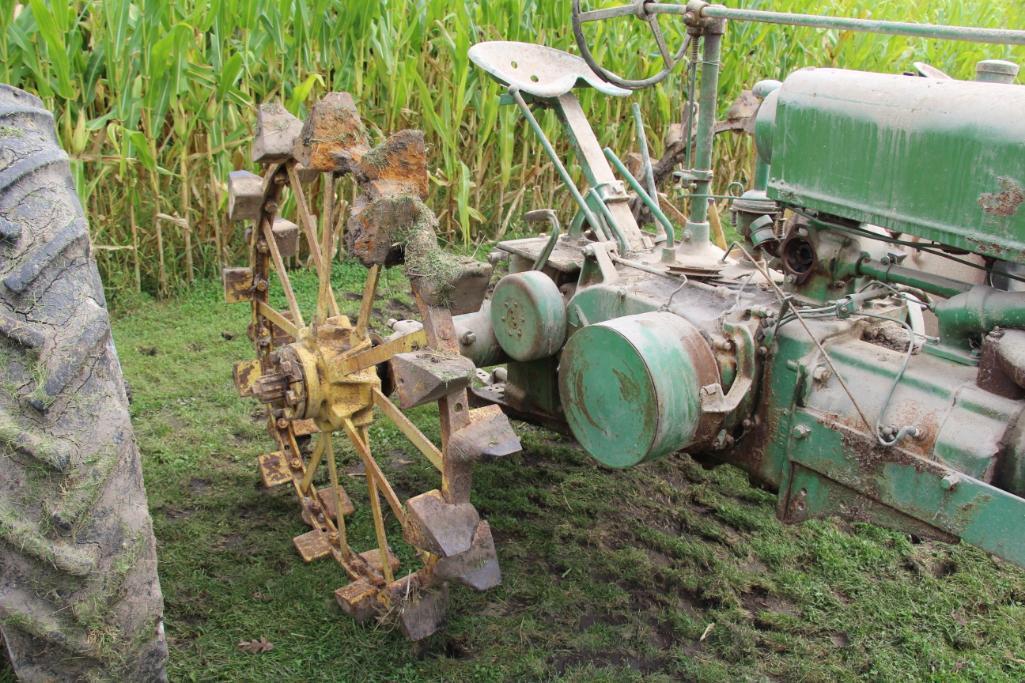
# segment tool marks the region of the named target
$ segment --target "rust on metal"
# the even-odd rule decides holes
[[[290,258],[296,255],[298,251],[298,244],[299,232],[298,227],[295,223],[279,217],[276,217],[273,222],[272,233],[278,250],[283,258]]]
[[[327,534],[319,529],[314,529],[306,533],[300,535],[293,538],[293,544],[302,559],[306,563],[310,563],[316,560],[328,557],[331,553],[331,544],[329,543]]]
[[[279,103],[268,103],[260,105],[257,112],[256,126],[252,148],[252,159],[254,163],[263,164],[285,161],[291,158],[294,142],[302,130],[302,122],[290,113]]]
[[[258,464],[262,480],[265,486],[271,488],[293,481],[293,475],[288,464],[288,460],[282,451],[275,451],[275,452],[258,456]]]
[[[251,301],[254,285],[252,269],[244,267],[232,267],[222,269],[222,278],[224,295],[226,303],[238,303]]]
[[[430,350],[395,354],[389,362],[397,393],[399,406],[405,410],[437,400],[455,392],[465,390],[469,385],[474,375],[475,367],[472,361],[458,354],[445,354]]]
[[[325,514],[335,519],[338,515],[336,502],[341,504],[341,514],[347,516],[355,513],[355,507],[346,491],[343,487],[338,486],[333,493],[330,488],[323,488],[317,491],[317,495],[319,503]]]
[[[507,416],[497,405],[491,405],[470,410],[470,424],[455,432],[449,440],[448,457],[469,461],[480,459],[491,459],[503,457],[519,452],[521,448],[521,444]]]
[[[435,569],[437,576],[443,579],[457,580],[474,590],[483,591],[501,584],[501,572],[497,558],[494,542],[488,522],[481,520],[477,526],[468,550],[460,554],[439,559]]]
[[[982,194],[978,201],[979,206],[988,214],[1001,217],[1007,217],[1014,216],[1025,201],[1025,187],[1018,181],[1012,178],[1000,177],[998,181],[1000,188],[999,192]]]
[[[228,216],[230,221],[258,220],[261,213],[264,199],[263,180],[260,176],[244,170],[230,172],[228,183]]]
[[[256,360],[238,364],[235,374],[240,393],[253,396],[266,407],[268,429],[279,449],[257,459],[262,480],[267,487],[292,484],[308,531],[292,540],[304,562],[330,556],[343,568],[351,583],[334,592],[341,609],[359,619],[395,617],[408,637],[419,639],[437,630],[447,601],[446,580],[460,581],[479,590],[498,584],[500,577],[490,529],[469,502],[472,461],[498,451],[507,452],[515,438],[492,410],[470,412],[466,389],[476,368],[460,355],[451,312],[478,309],[487,287],[492,267],[444,253],[436,241],[436,217],[422,202],[429,188],[423,133],[403,130],[372,151],[351,95],[333,92],[314,105],[304,125],[276,105],[261,107],[253,153],[265,166],[264,176],[236,175],[232,217],[254,223],[246,233],[251,265],[226,278],[236,299],[251,301],[252,318],[247,332],[256,349]],[[352,171],[357,185],[349,227],[352,252],[371,267],[355,323],[339,312],[330,281],[334,236],[330,209],[335,175]],[[369,429],[377,411],[392,422],[441,473],[441,489],[402,503],[373,455]],[[405,261],[425,328],[384,341],[369,331],[380,266]],[[376,546],[362,552],[353,551],[345,518],[355,510],[352,499],[340,484],[332,434],[342,432],[364,466]],[[440,407],[442,447],[438,449],[382,392],[381,370],[403,380],[398,402],[404,405],[437,401]],[[316,310],[307,323],[285,264],[299,254],[301,233],[319,277]],[[397,580],[398,560],[388,544],[384,512],[392,513],[423,563]],[[325,173],[319,196],[324,203],[319,219],[308,203],[304,186],[319,172]],[[272,272],[281,284],[288,310],[279,311],[268,302]],[[295,201],[296,222],[279,215],[286,187]],[[321,464],[327,465],[329,483],[318,488],[314,481]],[[441,555],[449,555],[444,577],[434,572]],[[447,455],[451,436],[455,455]]]
[[[343,92],[330,92],[314,105],[295,142],[292,155],[304,168],[318,172],[334,172],[340,170],[350,170],[358,165],[359,161],[369,148],[366,131],[351,94]]]
[[[475,507],[468,503],[447,503],[439,490],[433,490],[410,499],[406,505],[409,522],[406,532],[407,538],[414,546],[422,548],[441,557],[451,557],[466,552],[471,548],[475,531],[480,519]]]
[[[249,397],[253,395],[253,386],[255,382],[261,375],[260,363],[256,360],[249,360],[247,361],[239,361],[233,367],[233,377],[235,385],[240,397]]]
[[[411,195],[426,200],[428,192],[428,178],[426,152],[423,132],[418,130],[403,130],[388,137],[385,142],[365,154],[358,165],[358,175],[362,188],[366,193],[366,197],[371,200],[386,196]]]

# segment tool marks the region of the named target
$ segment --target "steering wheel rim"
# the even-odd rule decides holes
[[[643,13],[643,0],[638,0],[632,5],[626,5],[581,13],[580,0],[572,0],[572,26],[575,39],[582,58],[597,75],[607,82],[628,90],[638,90],[658,84],[667,77],[686,54],[692,39],[688,32],[680,49],[673,56],[669,53],[664,37],[658,24],[656,14]],[[658,45],[664,66],[657,74],[644,79],[625,79],[599,65],[593,56],[583,32],[583,24],[631,15],[644,19],[648,25]]]

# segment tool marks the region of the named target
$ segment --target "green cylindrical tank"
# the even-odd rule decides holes
[[[720,382],[713,352],[696,328],[684,319],[667,312],[651,312],[618,318],[585,327],[574,333],[562,352],[559,370],[559,388],[564,415],[574,435],[583,448],[600,462],[610,467],[623,468],[685,448],[707,438],[711,433],[710,417],[702,412],[700,396],[701,387]]]
[[[755,128],[760,159],[771,164],[767,195],[779,201],[929,239],[957,248],[1025,264],[1025,86],[878,74],[834,69],[805,69],[792,74],[762,105]]]
[[[494,291],[491,304],[491,321],[498,343],[508,356],[518,361],[530,361],[552,356],[561,348],[567,333],[567,320],[565,304],[561,293],[552,279],[540,271],[526,271],[505,276],[499,282]]]

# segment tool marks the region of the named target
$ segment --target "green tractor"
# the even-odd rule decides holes
[[[224,272],[225,298],[250,307],[254,358],[235,365],[238,390],[263,404],[274,447],[256,463],[264,485],[292,490],[309,531],[293,539],[302,560],[334,559],[346,578],[334,593],[342,610],[360,620],[393,618],[410,639],[424,638],[442,626],[450,584],[486,591],[502,580],[491,528],[470,502],[473,468],[520,450],[510,417],[568,432],[603,467],[625,468],[684,450],[705,465],[733,464],[749,473],[752,484],[778,492],[777,515],[788,523],[835,514],[946,541],[962,540],[1025,567],[1025,539],[1013,531],[1025,516],[1025,88],[1015,85],[1016,65],[983,61],[976,81],[956,81],[924,64],[902,76],[810,68],[754,86],[740,128],[754,134],[758,158],[751,188],[729,200],[736,241],[716,245],[713,147],[717,126],[719,63],[728,21],[754,22],[1006,44],[1025,45],[1025,31],[956,28],[735,9],[693,0],[684,5],[649,2],[585,11],[573,0],[573,27],[581,57],[538,45],[498,42],[475,45],[469,57],[503,87],[503,102],[520,110],[567,187],[576,211],[563,225],[555,211],[535,210],[527,218],[549,223],[548,235],[500,242],[485,264],[441,251],[427,205],[427,156],[421,133],[403,130],[372,148],[354,102],[346,93],[329,93],[302,122],[274,104],[261,106],[251,158],[264,172],[236,171],[229,179],[229,215],[248,225],[249,262]],[[0,622],[9,660],[24,680],[99,678],[161,680],[165,652],[153,538],[120,374],[85,226],[49,116],[29,94],[0,89],[0,170],[0,378],[0,444],[9,456],[0,491]],[[637,109],[639,162],[630,165],[600,143],[573,91],[590,87],[612,98],[661,83],[679,66],[687,72],[683,135],[659,162],[652,162]],[[331,218],[308,203],[306,185],[317,175],[329,194],[342,174],[352,175],[358,188],[346,236],[349,252],[371,268],[355,321],[340,313],[330,282]],[[648,79],[628,80],[597,64],[588,45],[588,24],[631,17],[648,25],[665,67]],[[390,420],[440,473],[437,488],[401,501],[374,458],[368,427],[378,415]],[[381,268],[402,263],[409,275],[421,320],[391,322],[392,335],[374,334],[370,322]],[[374,539],[350,537],[345,519],[355,506],[337,478],[336,440],[347,443],[365,466]],[[315,304],[306,312],[290,286],[286,264],[302,243],[321,280]],[[539,107],[556,111],[587,185],[581,190],[533,115]],[[441,444],[434,444],[402,412],[430,402],[438,405]],[[401,568],[386,533],[385,514],[393,515],[419,564]],[[662,15],[686,26],[684,44],[669,47],[658,23]],[[671,179],[688,207],[674,222],[662,190]],[[288,307],[277,310],[269,294],[272,278],[279,279]],[[289,195],[295,221],[279,215]]]

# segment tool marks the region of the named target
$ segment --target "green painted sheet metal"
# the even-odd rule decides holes
[[[922,237],[989,256],[1025,263],[1025,112],[1025,86],[932,79],[831,69],[804,69],[793,74],[764,103],[756,130],[761,157],[772,164],[768,195],[777,200]]]
[[[607,466],[621,468],[664,455],[686,446],[696,433],[701,413],[698,373],[680,339],[689,334],[690,325],[673,314],[655,312],[621,318],[585,327],[573,335],[563,351],[559,371],[559,390],[566,419],[579,443],[594,457]]]
[[[551,356],[558,352],[566,338],[567,320],[564,300],[557,286],[552,279],[540,271],[528,271],[505,276],[495,288],[491,304],[491,320],[495,335],[502,349],[512,358],[519,361],[529,361]]]
[[[862,493],[871,499],[989,552],[1020,565],[1025,564],[1025,541],[1020,532],[1021,520],[1025,518],[1025,500],[972,477],[948,469],[930,460],[893,450],[883,454],[875,446],[862,442],[862,437],[842,427],[822,425],[814,415],[800,411],[795,417],[800,426],[808,430],[806,438],[792,440],[791,460],[825,478]],[[790,490],[791,497],[801,492]]]

